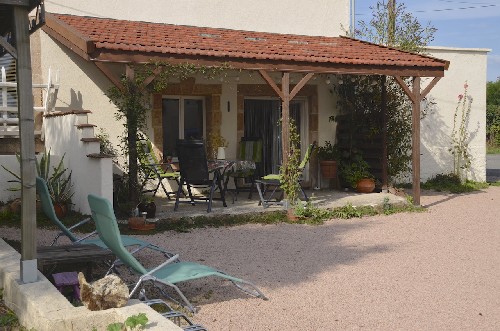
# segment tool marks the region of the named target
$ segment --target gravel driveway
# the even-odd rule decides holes
[[[183,259],[208,264],[255,283],[271,300],[265,301],[247,296],[230,284],[216,279],[200,280],[181,286],[188,298],[192,299],[201,309],[192,319],[212,330],[471,330],[500,330],[500,187],[492,187],[483,191],[462,195],[448,195],[423,192],[422,204],[428,208],[428,212],[371,217],[349,220],[333,220],[319,226],[281,224],[277,225],[249,225],[227,228],[197,229],[189,233],[166,233],[145,238],[177,252]],[[141,256],[152,264],[162,260],[159,256]]]

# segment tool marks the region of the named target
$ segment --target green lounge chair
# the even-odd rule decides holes
[[[90,217],[68,228],[58,219],[53,206],[46,183],[42,178],[38,177],[36,179],[36,187],[41,203],[43,212],[61,231],[55,238],[51,244],[51,246],[55,244],[59,238],[63,235],[67,236],[73,244],[94,244],[103,248],[109,248],[98,238],[90,239],[90,237],[95,235],[98,232],[95,231],[80,238],[75,235],[72,230],[92,220]],[[121,237],[124,246],[133,248],[132,253],[135,253],[145,248],[152,249],[161,252],[168,257],[174,256],[173,254],[160,247],[145,241],[126,236]]]
[[[255,180],[258,191],[260,199],[259,204],[260,206],[262,204],[265,208],[272,204],[282,204],[281,199],[282,201],[283,193],[280,188],[281,184],[281,174],[268,174],[270,175],[263,176],[261,180]],[[302,174],[305,167],[309,161],[311,156],[313,152],[316,147],[315,141],[313,144],[310,144],[299,166],[299,170]],[[300,189],[305,201],[308,201],[308,198],[301,184],[302,178],[299,178],[299,185]],[[271,193],[268,198],[265,198],[267,192],[272,189]],[[276,198],[275,195],[278,191],[282,194]]]
[[[153,197],[155,196],[161,184],[161,186],[168,199],[170,200],[170,194],[176,194],[176,191],[167,191],[163,183],[164,179],[174,181],[179,185],[180,172],[173,171],[171,164],[159,162],[153,149],[150,141],[146,139],[137,141],[138,158],[140,163],[140,167],[143,173],[144,179],[141,185],[141,189],[143,193],[148,192],[153,192]],[[148,180],[158,180],[158,183],[155,189],[147,190],[143,190]],[[162,166],[167,166],[169,171],[165,171]]]
[[[88,197],[89,204],[92,212],[92,216],[96,223],[97,230],[100,238],[107,246],[121,261],[121,262],[140,274],[140,278],[130,293],[130,297],[140,288],[145,281],[150,281],[157,285],[159,284],[172,287],[178,294],[184,302],[189,310],[195,313],[195,309],[176,284],[182,282],[210,276],[220,277],[229,280],[240,289],[248,294],[267,300],[265,296],[256,286],[249,282],[226,274],[220,271],[205,265],[191,262],[177,261],[177,255],[170,258],[166,261],[153,269],[146,269],[124,248],[111,203],[107,199],[90,194]]]

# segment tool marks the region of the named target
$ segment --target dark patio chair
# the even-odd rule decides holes
[[[153,192],[153,196],[155,196],[160,186],[161,186],[168,199],[170,200],[170,194],[175,194],[175,191],[167,191],[167,190],[163,183],[163,179],[174,181],[179,185],[179,181],[180,173],[173,170],[170,164],[159,162],[153,149],[151,142],[147,139],[137,141],[138,158],[140,163],[140,167],[143,173],[144,179],[141,185],[141,190],[143,193],[148,192]],[[145,185],[150,180],[158,180],[158,183],[155,189],[148,190],[144,190]],[[165,171],[163,167],[167,168]]]
[[[215,189],[219,190],[224,207],[227,207],[224,194],[221,183],[221,173],[222,167],[213,169],[209,172],[205,146],[203,140],[178,140],[176,144],[177,154],[179,162],[180,172],[180,179],[179,188],[176,195],[176,199],[174,211],[177,211],[180,200],[180,196],[182,192],[182,186],[186,185],[189,197],[189,201],[184,201],[194,205],[196,201],[202,201],[208,203],[207,212],[211,212],[212,202]],[[209,189],[208,196],[193,195],[192,188],[201,189]]]
[[[252,193],[255,188],[255,179],[262,161],[263,147],[262,139],[251,137],[243,137],[240,142],[238,160],[251,161],[255,163],[255,169],[250,168],[236,169],[228,173],[226,180],[226,186],[229,178],[233,178],[235,186],[235,197],[236,201],[240,191],[249,191],[248,199],[252,199]],[[241,181],[251,184],[246,186],[241,186]]]

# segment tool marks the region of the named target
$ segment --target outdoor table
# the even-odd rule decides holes
[[[56,266],[60,264],[71,264],[82,263],[86,264],[86,270],[85,274],[88,279],[90,279],[92,274],[92,265],[96,262],[111,262],[115,260],[115,256],[111,251],[92,244],[74,244],[70,245],[48,246],[37,247],[37,260],[39,269],[43,274],[47,266],[52,266],[54,270]]]
[[[228,193],[227,186],[229,178],[229,174],[233,172],[249,170],[256,170],[256,162],[249,160],[231,160],[225,159],[223,160],[217,160],[209,161],[209,163],[212,163],[212,166],[219,167],[223,171],[220,171],[220,178],[224,192],[224,195],[227,191]],[[234,202],[234,196],[233,198],[233,204]],[[210,170],[210,165],[209,168]]]

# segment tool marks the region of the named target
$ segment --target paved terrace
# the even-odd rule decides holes
[[[226,196],[227,207],[223,207],[221,200],[214,200],[212,204],[212,213],[206,213],[207,203],[198,203],[194,206],[186,203],[179,204],[178,210],[174,212],[175,197],[169,200],[165,197],[156,197],[155,202],[157,206],[157,211],[156,218],[160,219],[199,216],[211,216],[235,214],[245,214],[250,213],[283,210],[283,207],[279,205],[272,205],[267,208],[258,205],[259,200],[257,191],[253,193],[252,199],[248,199],[248,192],[241,192],[236,201],[232,202],[234,195],[230,192]],[[313,204],[321,208],[334,208],[343,206],[349,203],[355,206],[364,206],[369,205],[374,206],[383,204],[386,201],[392,204],[407,202],[405,198],[389,193],[381,193],[361,194],[355,192],[323,189],[321,190],[306,190],[306,194],[310,197]],[[181,200],[187,201],[186,198]]]

